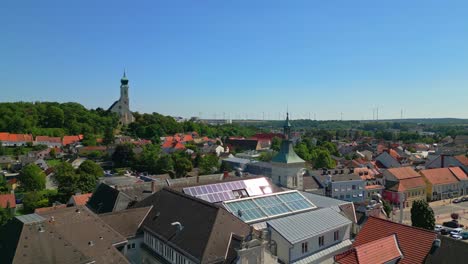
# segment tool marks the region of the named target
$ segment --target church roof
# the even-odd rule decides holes
[[[272,162],[281,163],[291,164],[292,163],[304,163],[305,161],[298,156],[294,151],[292,141],[288,140],[283,140],[281,144],[280,152],[272,159]]]

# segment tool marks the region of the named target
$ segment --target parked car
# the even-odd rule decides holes
[[[445,227],[452,228],[459,228],[459,224],[458,221],[454,220],[450,221],[448,221],[443,223],[442,225]]]
[[[462,202],[468,201],[468,196],[461,198]]]
[[[452,235],[460,235],[462,233],[463,229],[461,228],[457,228],[453,229],[450,233]]]
[[[462,240],[462,236],[460,235],[453,234],[450,236],[454,239],[458,240]]]
[[[441,232],[442,235],[448,235],[449,234],[448,230],[444,229],[442,229]]]
[[[463,232],[459,235],[461,235],[463,240],[464,240],[468,239],[468,232]]]
[[[441,225],[435,225],[434,231],[436,232],[440,232],[445,228]]]
[[[463,200],[458,198],[456,199],[455,199],[451,202],[454,203],[461,203],[462,201]]]

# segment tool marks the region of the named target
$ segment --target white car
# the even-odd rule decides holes
[[[453,229],[450,233],[452,235],[460,235],[463,230],[462,228],[457,228]]]
[[[460,235],[452,234],[451,237],[457,240],[462,240],[462,236]]]
[[[437,232],[439,232],[443,229],[445,228],[441,225],[435,225],[434,231]]]

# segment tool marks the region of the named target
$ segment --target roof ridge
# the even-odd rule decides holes
[[[436,235],[436,233],[430,230],[425,229],[423,228],[411,226],[404,224],[400,223],[385,219],[373,216],[369,216],[369,218],[378,220],[395,224],[405,227],[417,229],[429,233]]]
[[[192,200],[196,201],[213,208],[220,209],[221,207],[211,203],[204,200],[178,191],[166,186],[164,186],[162,190],[163,192],[164,190],[176,195]]]

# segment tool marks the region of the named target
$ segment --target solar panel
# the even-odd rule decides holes
[[[225,208],[245,222],[252,222],[266,219],[285,214],[290,214],[304,210],[316,208],[316,206],[314,205],[297,191],[290,191],[288,192],[278,193],[270,195],[245,198],[224,202]]]

